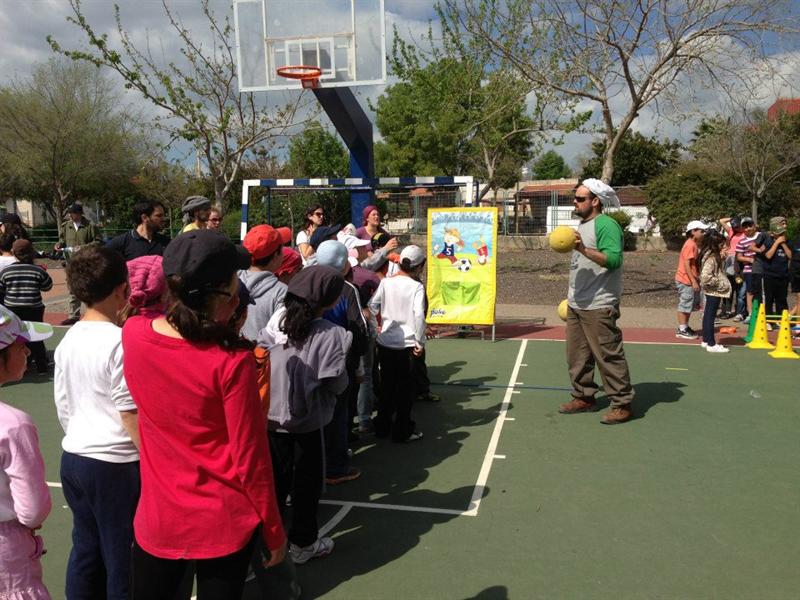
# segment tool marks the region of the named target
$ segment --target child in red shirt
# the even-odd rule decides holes
[[[153,320],[137,315],[128,320],[123,329],[125,379],[139,410],[142,492],[134,523],[131,577],[133,598],[173,597],[192,561],[196,561],[198,597],[241,598],[246,571],[260,534],[271,553],[267,567],[282,562],[287,546],[275,497],[270,455],[258,391],[255,361],[248,345],[243,347],[230,320],[239,304],[237,270],[249,266],[249,256],[217,232],[197,229],[180,235],[164,250],[163,265],[170,297],[168,314]]]

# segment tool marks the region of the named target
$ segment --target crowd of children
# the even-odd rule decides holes
[[[425,340],[425,293],[420,278],[426,254],[415,245],[393,254],[398,241],[379,229],[374,240],[354,235],[357,228],[324,226],[312,206],[304,253],[287,247],[292,232],[262,224],[251,229],[239,247],[218,232],[202,227],[181,233],[158,255],[125,260],[115,249],[91,244],[76,252],[67,266],[67,287],[85,306],[83,318],[69,329],[55,351],[54,401],[63,434],[60,478],[74,524],[64,589],[68,598],[183,598],[189,595],[195,577],[198,598],[235,598],[241,595],[248,571],[269,579],[271,565],[300,564],[333,551],[333,540],[318,533],[317,509],[325,485],[339,485],[362,475],[350,461],[353,436],[372,434],[400,443],[423,439],[410,414],[418,387],[407,384],[418,371]],[[41,577],[42,539],[35,533],[51,508],[34,426],[25,414],[0,403],[0,458],[9,466],[0,475],[0,538],[30,545],[19,552],[0,551],[0,566],[14,574],[0,581],[0,597],[19,592],[30,598],[50,598]],[[53,285],[45,270],[34,266],[31,242],[0,237],[0,246],[13,256],[0,273],[0,287],[8,308],[0,307],[0,382],[21,378],[28,353],[45,349],[40,338],[27,335],[24,320],[42,320],[41,292]],[[378,224],[372,207],[364,213],[366,231]]]
[[[677,312],[678,327],[675,337],[687,339],[697,339],[698,335],[689,325],[690,313],[703,307],[701,346],[711,353],[727,353],[728,349],[715,341],[714,332],[721,319],[731,319],[735,322],[749,323],[753,308],[753,302],[756,298],[769,315],[779,315],[789,308],[788,296],[790,292],[796,295],[792,314],[800,315],[800,235],[790,241],[787,237],[787,219],[781,215],[769,219],[769,231],[758,231],[753,218],[733,216],[721,219],[717,228],[698,220],[690,221],[685,229],[686,239],[681,250],[675,276],[675,282],[679,297]]]
[[[325,485],[339,485],[361,476],[348,449],[356,435],[373,435],[400,444],[424,439],[411,414],[415,399],[436,400],[429,390],[424,359],[426,296],[421,279],[427,254],[412,244],[397,253],[398,241],[383,230],[375,206],[365,208],[362,228],[324,225],[324,210],[313,205],[297,238],[298,251],[288,247],[292,232],[263,225],[252,227],[239,247],[217,231],[203,227],[189,228],[157,255],[125,260],[115,249],[92,244],[75,253],[67,268],[68,289],[85,305],[84,317],[67,332],[55,351],[54,401],[63,433],[60,477],[74,524],[65,587],[68,598],[186,598],[196,577],[197,598],[240,598],[248,571],[268,580],[277,564],[300,564],[331,553],[335,542],[320,533],[316,514]],[[800,295],[799,240],[787,243],[785,218],[772,218],[769,232],[757,233],[751,219],[722,219],[720,232],[700,221],[689,222],[677,272],[679,337],[697,338],[689,326],[690,313],[703,303],[702,346],[711,353],[729,351],[715,340],[714,325],[722,306],[723,316],[746,320],[755,295],[774,313],[786,308],[787,286]],[[51,508],[35,429],[28,416],[0,402],[0,569],[0,597],[50,598],[41,577],[42,540],[36,533]],[[0,289],[6,306],[0,306],[0,383],[21,378],[29,352],[45,370],[43,334],[28,322],[43,318],[41,292],[53,285],[45,270],[35,265],[31,242],[8,233],[0,235]]]

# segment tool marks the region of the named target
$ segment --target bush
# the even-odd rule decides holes
[[[616,210],[605,213],[619,224],[623,231],[623,250],[636,250],[636,235],[629,231],[629,227],[632,221],[632,218],[629,214],[622,210]]]
[[[711,221],[736,214],[743,215],[750,213],[750,202],[748,194],[733,178],[707,171],[695,163],[686,163],[649,181],[646,191],[648,208],[659,224],[662,236],[666,238],[682,235],[685,225],[690,221],[696,219]]]

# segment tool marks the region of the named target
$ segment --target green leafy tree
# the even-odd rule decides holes
[[[628,131],[621,139],[614,157],[614,174],[609,185],[615,186],[634,185],[646,185],[648,181],[680,163],[682,145],[676,140],[669,140],[659,141],[655,136],[647,137],[638,132]],[[583,168],[581,178],[596,177],[602,172],[605,148],[605,143],[602,139],[591,144],[593,155]]]
[[[180,50],[181,60],[166,63],[152,52],[149,46],[141,47],[134,43],[134,34],[124,27],[119,6],[115,6],[118,43],[113,43],[107,34],[96,32],[83,12],[81,0],[69,0],[74,14],[66,18],[85,35],[89,47],[73,50],[64,49],[52,35],[47,38],[53,50],[74,60],[86,62],[109,69],[120,77],[127,89],[135,90],[158,109],[159,115],[154,126],[168,138],[165,147],[180,139],[194,146],[211,176],[217,204],[222,205],[237,176],[243,162],[248,158],[270,154],[292,125],[305,96],[300,94],[295,101],[277,109],[258,103],[255,94],[239,93],[236,73],[234,32],[228,16],[219,19],[211,8],[209,0],[200,0],[199,4],[206,19],[212,42],[204,45],[172,10],[166,0],[162,0],[163,10]]]
[[[114,199],[128,193],[131,187],[130,180],[138,171],[139,159],[144,146],[137,130],[137,118],[120,108],[120,100],[109,81],[93,66],[54,59],[35,68],[29,80],[16,82],[0,90],[0,151],[5,170],[11,176],[15,194],[25,196],[42,203],[59,224],[69,203],[89,199],[100,201],[107,207],[113,204]]]
[[[778,38],[778,34],[798,31],[794,4],[781,0],[734,0],[675,2],[664,0],[609,0],[590,2],[583,0],[438,0],[437,8],[442,26],[444,46],[466,46],[490,55],[498,68],[512,68],[537,94],[561,96],[566,103],[578,101],[596,106],[597,125],[603,136],[602,164],[597,173],[605,183],[614,180],[614,158],[627,131],[646,106],[693,106],[692,93],[699,83],[718,86],[727,92],[736,85],[736,92],[762,89],[761,81],[770,64],[765,58],[771,44],[763,44],[764,37]]]
[[[322,126],[319,122],[311,121],[300,134],[293,137],[289,144],[289,160],[286,167],[289,177],[344,177],[349,175],[349,155],[340,139]]]
[[[553,150],[549,150],[540,156],[534,163],[532,169],[532,174],[535,179],[545,180],[554,179],[567,178],[571,176],[571,171],[562,156]]]
[[[395,55],[394,69],[403,80],[387,88],[374,105],[377,125],[383,138],[376,148],[376,169],[380,175],[410,176],[414,175],[469,174],[486,183],[481,190],[481,198],[491,189],[513,185],[518,179],[519,168],[531,157],[535,122],[526,114],[525,95],[517,81],[505,73],[493,73],[486,79],[480,65],[444,58],[423,66],[416,59]]]
[[[681,236],[687,222],[696,219],[705,219],[712,221],[736,214],[742,214],[748,207],[748,194],[737,182],[728,176],[708,170],[699,162],[690,162],[665,172],[649,181],[646,191],[649,212],[656,218],[663,236]]]

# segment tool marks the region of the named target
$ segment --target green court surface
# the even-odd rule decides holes
[[[297,567],[305,598],[356,599],[474,599],[487,600],[543,598],[797,598],[800,587],[800,408],[797,401],[800,361],[774,360],[762,352],[733,347],[729,355],[710,355],[696,346],[633,344],[625,345],[637,394],[634,422],[612,427],[599,424],[601,413],[561,416],[556,409],[569,395],[563,342],[526,340],[487,341],[433,340],[428,349],[429,374],[442,401],[415,405],[414,416],[426,439],[407,445],[371,441],[357,448],[353,463],[364,471],[361,479],[326,490],[319,523],[337,543],[331,556]],[[2,399],[31,413],[38,424],[50,482],[57,482],[61,432],[54,412],[51,380],[29,375],[24,382],[2,388]],[[53,488],[54,508],[43,532],[49,551],[44,560],[46,581],[54,598],[63,598],[63,579],[69,547],[70,514],[59,488]]]

